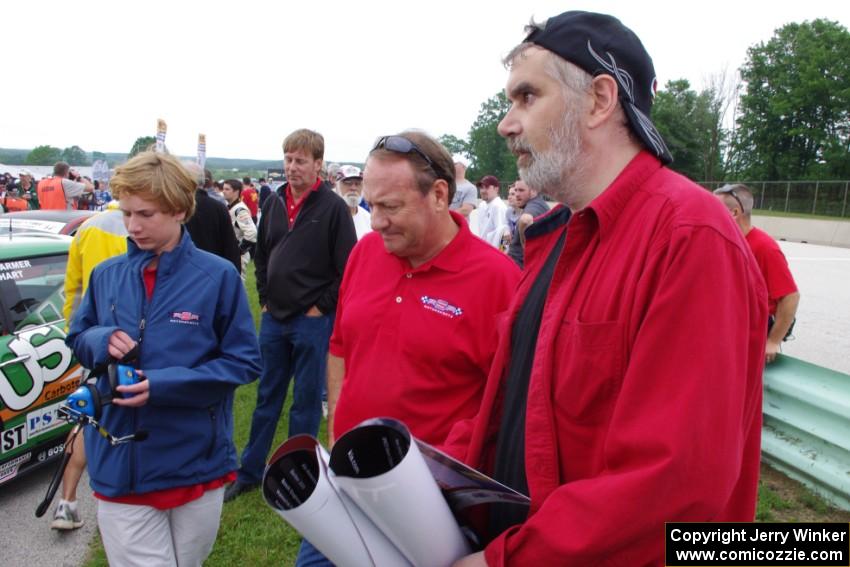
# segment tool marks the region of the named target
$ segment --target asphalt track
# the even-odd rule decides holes
[[[792,356],[850,374],[850,359],[847,355],[850,344],[850,249],[835,248],[816,245],[781,242],[802,296],[794,333],[795,339],[783,345],[783,352]],[[96,528],[95,505],[85,476],[78,493],[80,508],[85,524],[81,529],[68,533],[59,533],[48,528],[52,509],[41,519],[35,519],[34,511],[43,496],[52,473],[52,465],[28,476],[0,487],[0,562],[4,567],[63,566],[74,567],[83,563]],[[717,290],[730,301],[735,302],[736,290]]]
[[[850,249],[786,242],[781,242],[780,246],[785,254],[801,294],[801,299],[797,314],[797,321],[793,334],[795,338],[783,344],[783,353],[822,366],[850,374],[850,303]],[[734,293],[730,293],[730,300],[734,300]]]

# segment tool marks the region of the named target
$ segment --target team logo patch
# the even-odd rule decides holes
[[[182,324],[195,325],[199,325],[199,315],[188,311],[181,311],[177,312],[173,312],[171,317],[170,322],[175,323]]]
[[[441,299],[432,298],[428,296],[422,296],[421,301],[424,308],[432,311],[441,315],[452,319],[460,316],[463,314],[463,310],[459,307],[453,305],[445,300]]]

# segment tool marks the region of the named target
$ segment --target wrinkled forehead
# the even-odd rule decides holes
[[[518,91],[528,87],[541,86],[546,83],[556,81],[545,71],[550,57],[554,56],[550,51],[532,45],[515,56],[511,63],[505,87],[505,92],[509,97]]]
[[[395,197],[400,197],[411,192],[419,193],[415,173],[410,162],[402,157],[389,156],[385,157],[369,156],[363,175],[363,190],[374,198]]]

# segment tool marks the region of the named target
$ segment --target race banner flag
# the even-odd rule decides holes
[[[165,140],[167,128],[166,122],[161,119],[157,119],[157,127],[156,142],[155,151],[159,153],[164,153],[165,149]]]
[[[206,151],[205,134],[199,134],[198,137],[197,158],[197,162],[201,169],[205,168],[206,155]]]
[[[96,160],[92,165],[92,179],[104,183],[108,182],[110,177],[110,172],[108,164],[105,160]]]

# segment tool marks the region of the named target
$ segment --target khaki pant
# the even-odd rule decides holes
[[[204,493],[201,498],[169,510],[159,510],[150,506],[132,505],[99,501],[97,514],[99,527],[109,564],[114,566],[163,567],[200,567],[211,551],[217,535],[223,502],[224,487]]]

